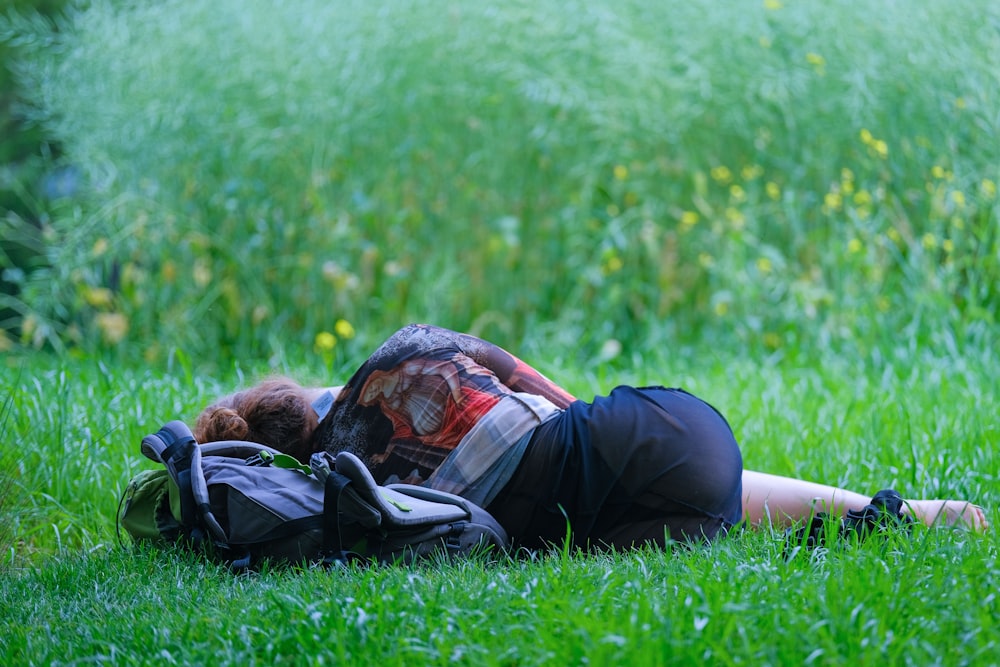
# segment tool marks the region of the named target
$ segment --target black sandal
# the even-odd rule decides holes
[[[899,493],[891,489],[880,490],[874,497],[869,504],[860,509],[848,510],[845,517],[838,522],[827,513],[821,512],[814,514],[809,521],[801,526],[790,528],[785,532],[785,553],[787,558],[794,554],[800,546],[810,550],[817,547],[826,547],[829,541],[828,529],[835,526],[838,536],[843,539],[855,536],[858,541],[863,541],[874,533],[890,531],[902,527],[908,529],[914,521],[911,516],[902,513],[904,502]]]

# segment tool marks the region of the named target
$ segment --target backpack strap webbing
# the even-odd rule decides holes
[[[159,431],[143,439],[141,448],[144,455],[165,465],[178,487],[181,512],[181,523],[189,532],[191,539],[197,543],[202,540],[206,529],[217,542],[226,543],[227,537],[211,510],[208,494],[208,489],[201,463],[201,450],[189,428],[183,421],[175,420],[164,425]]]
[[[196,505],[191,483],[191,467],[193,451],[196,445],[193,435],[175,427],[172,422],[165,425],[157,432],[144,438],[142,442],[142,450],[145,455],[163,464],[179,488],[180,517],[182,525],[192,532],[192,540],[199,541],[202,536],[198,528]]]
[[[352,483],[349,478],[335,471],[330,471],[324,482],[323,537],[323,565],[345,564],[351,560],[351,554],[344,549],[340,526],[340,502],[343,492]]]

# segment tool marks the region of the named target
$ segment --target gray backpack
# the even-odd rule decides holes
[[[142,440],[142,453],[164,467],[140,473],[131,480],[121,500],[118,515],[119,524],[136,542],[201,546],[236,570],[252,567],[265,560],[281,562],[338,564],[356,560],[383,563],[412,561],[433,555],[464,556],[483,549],[507,549],[510,543],[504,530],[486,510],[456,495],[408,484],[377,485],[368,470],[356,456],[345,452],[333,457],[322,452],[313,456],[309,467],[269,447],[240,440],[198,444],[185,423],[175,420]]]

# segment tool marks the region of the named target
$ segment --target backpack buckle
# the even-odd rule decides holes
[[[460,538],[465,529],[465,525],[460,523],[454,523],[449,526],[450,530],[446,537],[444,539],[446,549],[453,551],[457,551],[463,548]]]
[[[270,452],[266,450],[262,450],[257,453],[249,457],[245,460],[247,466],[267,466],[272,464],[274,460],[274,455]]]

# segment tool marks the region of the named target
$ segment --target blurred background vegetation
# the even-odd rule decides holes
[[[24,274],[45,260],[40,231],[41,208],[38,199],[42,192],[42,179],[50,157],[58,152],[39,125],[27,123],[20,111],[24,101],[31,93],[20,90],[15,77],[13,63],[18,59],[19,51],[10,40],[0,40],[0,176],[0,293],[9,299],[16,296]],[[0,307],[0,351],[10,349],[12,333],[16,338],[23,310],[11,308],[12,300],[6,300]],[[55,16],[66,4],[65,0],[9,0],[7,12],[33,11],[45,16]]]
[[[4,81],[3,347],[105,354],[156,365],[179,354],[209,364],[250,358],[278,364],[320,353],[331,365],[352,358],[407,321],[429,321],[482,335],[516,350],[542,344],[574,363],[597,360],[635,364],[650,350],[695,344],[754,355],[809,355],[832,350],[871,359],[900,344],[993,349],[1000,298],[1000,199],[1000,5],[985,0],[803,3],[762,2],[514,1],[499,5],[437,1],[381,2],[304,0],[292,6],[244,0],[167,0],[155,2],[92,0],[63,15],[60,2],[20,4],[0,25],[5,58],[18,78]]]

